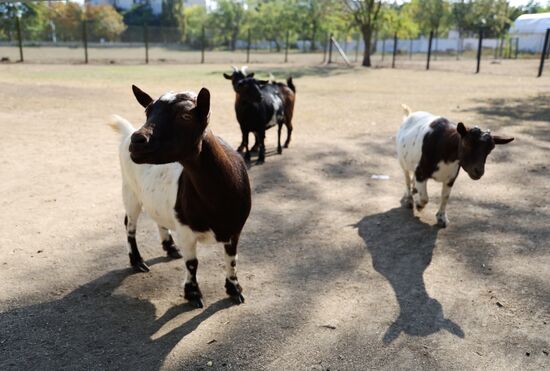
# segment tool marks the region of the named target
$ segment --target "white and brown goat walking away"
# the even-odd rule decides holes
[[[464,169],[473,180],[478,180],[484,175],[486,158],[496,145],[509,143],[514,139],[491,135],[490,131],[482,131],[479,127],[468,128],[462,123],[455,124],[443,117],[433,115],[427,112],[411,112],[410,108],[404,105],[405,117],[397,133],[396,140],[398,159],[404,173],[406,190],[402,200],[403,205],[412,208],[414,203],[417,211],[421,211],[428,202],[427,184],[428,178],[442,183],[441,200],[440,206],[436,216],[438,225],[445,228],[449,223],[446,213],[446,208],[452,187],[459,173],[460,168]]]
[[[150,269],[143,260],[138,249],[135,236],[138,218],[143,208],[158,225],[163,247],[171,258],[184,258],[187,273],[184,288],[185,298],[202,308],[202,295],[196,279],[198,264],[196,249],[198,242],[221,242],[225,247],[226,292],[239,303],[244,301],[236,272],[237,248],[240,234],[251,209],[251,191],[245,163],[239,154],[218,138],[207,128],[210,110],[210,93],[204,87],[198,95],[190,92],[168,93],[156,100],[133,85],[134,96],[145,109],[146,122],[138,131],[127,121],[116,115],[111,125],[122,137],[119,152],[123,183],[123,198],[126,215],[125,219],[130,261],[135,270],[145,272]]]

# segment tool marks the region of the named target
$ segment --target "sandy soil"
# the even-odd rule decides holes
[[[111,112],[141,123],[144,114],[130,93],[130,84],[135,83],[155,96],[169,90],[212,89],[212,130],[237,146],[240,136],[233,109],[234,95],[229,83],[220,76],[226,65],[182,66],[123,66],[4,65],[0,71],[0,126],[3,137],[0,156],[0,369],[164,369],[345,370],[374,369],[548,369],[550,365],[550,233],[549,228],[550,78],[485,75],[445,71],[327,69],[289,65],[284,68],[262,65],[263,72],[274,71],[279,78],[292,72],[298,90],[293,143],[281,156],[275,154],[276,131],[268,132],[269,157],[264,165],[250,168],[254,206],[240,243],[239,275],[247,302],[237,307],[225,298],[222,248],[215,245],[199,248],[199,279],[206,303],[205,309],[192,309],[182,298],[183,262],[165,260],[154,224],[146,215],[139,220],[138,243],[152,270],[146,274],[132,274],[126,253],[116,135],[105,125]],[[440,187],[430,182],[431,203],[417,216],[399,206],[404,184],[394,153],[394,135],[402,119],[401,103],[517,137],[513,143],[496,149],[488,161],[486,175],[476,183],[462,173],[456,182],[448,209],[451,225],[442,231],[434,226]],[[389,175],[389,180],[372,180],[374,174]]]

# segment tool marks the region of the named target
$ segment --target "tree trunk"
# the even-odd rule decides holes
[[[361,28],[364,44],[364,52],[363,57],[362,66],[369,67],[371,67],[371,60],[370,56],[371,52],[371,44],[372,30],[369,24]]]
[[[311,39],[311,47],[310,49],[312,52],[317,50],[316,44],[315,43],[317,31],[317,22],[316,20],[313,24],[312,34]]]

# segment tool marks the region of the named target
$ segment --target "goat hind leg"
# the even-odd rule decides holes
[[[293,130],[293,126],[291,120],[289,120],[285,122],[285,124],[287,128],[287,138],[284,145],[284,148],[288,148],[291,140],[291,135]]]
[[[158,224],[159,235],[160,235],[163,250],[164,250],[169,258],[174,259],[178,259],[183,258],[179,250],[175,244],[173,239],[168,229]]]
[[[134,193],[127,187],[123,185],[123,200],[126,212],[124,223],[126,228],[129,259],[131,265],[136,272],[149,272],[149,268],[142,258],[137,245],[136,238],[137,221],[141,211],[141,205]]]
[[[282,123],[278,123],[278,145],[277,150],[278,154],[281,154],[282,152],[281,139]]]

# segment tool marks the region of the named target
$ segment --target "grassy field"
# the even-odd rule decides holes
[[[249,168],[253,191],[253,209],[241,238],[238,269],[247,303],[235,307],[225,298],[222,248],[213,245],[199,248],[199,280],[207,306],[196,310],[185,304],[181,282],[184,273],[182,262],[165,260],[153,221],[145,215],[140,219],[137,236],[142,254],[152,268],[148,274],[133,274],[128,267],[117,155],[118,137],[105,125],[113,112],[126,117],[137,126],[143,122],[143,111],[130,92],[133,83],[156,97],[167,91],[210,89],[212,96],[211,129],[236,147],[241,139],[233,107],[234,92],[221,73],[231,71],[228,64],[107,65],[11,64],[0,65],[0,127],[4,139],[0,149],[0,352],[0,369],[164,369],[344,370],[361,369],[545,369],[550,361],[550,232],[549,228],[550,73],[537,80],[510,61],[490,66],[503,72],[474,75],[471,71],[326,67],[294,61],[286,65],[265,63],[249,66],[261,78],[273,72],[279,80],[292,73],[297,89],[293,143],[281,156],[275,153],[276,131],[268,131],[266,164]],[[517,138],[489,155],[485,177],[475,182],[462,173],[455,184],[448,209],[450,226],[442,230],[434,226],[440,186],[429,183],[431,202],[421,214],[399,207],[404,186],[401,171],[395,157],[394,137],[402,119],[401,103]],[[373,175],[389,175],[389,180],[372,179]]]

